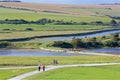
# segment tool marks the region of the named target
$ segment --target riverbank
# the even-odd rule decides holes
[[[104,56],[119,56],[117,55],[104,53],[101,53],[89,52],[78,51],[66,49],[61,50],[49,49],[41,47],[39,48],[42,50],[44,50],[57,52],[62,52],[74,54],[83,54],[87,55],[85,54],[89,55],[87,54],[91,55]]]
[[[9,39],[4,39],[0,40],[1,41],[15,42],[28,41],[38,38],[46,38],[59,37],[63,37],[76,36],[88,35],[92,35],[93,34],[105,32],[112,31],[119,31],[120,29],[120,28],[116,28],[118,29],[111,29],[105,30],[101,30],[90,32],[82,33],[68,34],[63,34],[51,35],[37,36],[29,37],[23,38]]]

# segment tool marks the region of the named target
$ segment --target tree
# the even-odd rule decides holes
[[[71,44],[72,42],[73,47],[77,49],[78,48],[83,48],[84,46],[84,44],[82,40],[77,38],[73,38]]]
[[[113,26],[117,26],[118,24],[115,20],[111,20],[110,24]]]

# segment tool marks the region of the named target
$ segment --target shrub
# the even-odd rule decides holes
[[[71,44],[67,42],[60,41],[56,41],[51,45],[55,47],[68,48],[73,48],[72,44]]]
[[[5,48],[9,46],[11,44],[8,42],[0,42],[0,48]]]
[[[31,28],[27,28],[24,30],[29,31],[33,31],[35,30]]]

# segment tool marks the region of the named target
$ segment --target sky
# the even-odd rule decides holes
[[[110,3],[120,3],[120,0],[22,0],[20,1],[26,2],[30,2],[43,3],[50,3],[63,4],[97,4]]]

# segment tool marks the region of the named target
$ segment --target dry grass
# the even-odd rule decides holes
[[[115,11],[116,11],[120,10],[120,5],[75,5],[69,4],[71,5],[65,4],[47,4],[33,3],[26,3],[20,2],[22,3],[18,3],[10,2],[12,3],[8,2],[0,2],[0,5],[9,6],[10,7],[23,8],[39,11],[49,11],[58,12],[65,13],[74,14],[89,15],[97,15],[95,13],[89,12],[75,11],[67,9],[72,7],[73,8],[104,8],[102,9],[106,8],[110,8]]]

